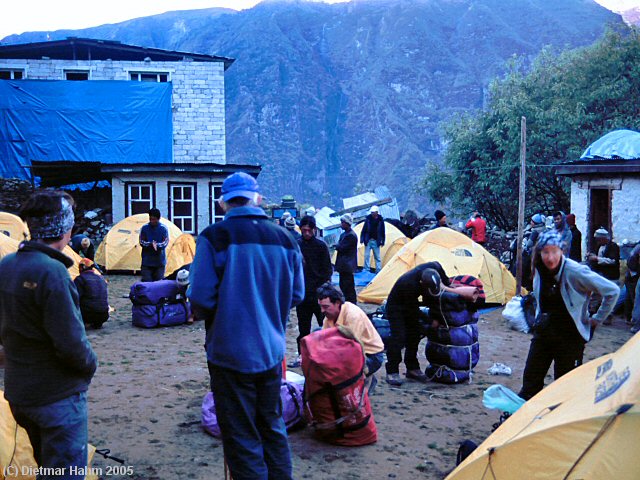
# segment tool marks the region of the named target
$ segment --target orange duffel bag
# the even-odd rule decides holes
[[[351,331],[344,327],[336,327],[317,331],[304,337],[301,341],[302,368],[305,378],[305,414],[310,425],[314,427],[318,436],[329,443],[346,446],[356,446],[370,444],[377,441],[377,430],[372,412],[365,380],[365,357],[362,344],[356,339]]]

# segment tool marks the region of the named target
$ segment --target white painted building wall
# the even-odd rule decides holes
[[[173,141],[173,162],[181,162],[226,163],[225,136],[224,62],[197,62],[193,61],[169,62],[120,61],[56,60],[51,59],[39,60],[24,60],[2,59],[0,65],[1,69],[21,69],[26,79],[64,80],[66,70],[89,71],[89,80],[117,80],[130,81],[130,72],[159,73],[167,73],[172,85]]]
[[[112,208],[113,222],[117,223],[126,217],[125,192],[125,182],[155,182],[156,206],[159,208],[163,217],[169,218],[169,208],[168,183],[183,182],[196,183],[197,216],[196,223],[196,235],[209,225],[212,217],[210,199],[210,182],[221,184],[223,179],[215,175],[200,175],[162,176],[150,174],[118,174],[113,176],[112,183],[112,195],[113,203]]]
[[[582,251],[587,252],[587,239],[589,211],[589,187],[602,188],[608,184],[612,190],[612,220],[613,240],[620,245],[625,239],[635,243],[640,240],[640,178],[627,176],[600,177],[590,180],[586,177],[573,177],[571,187],[571,212],[576,215],[576,226],[583,234]]]

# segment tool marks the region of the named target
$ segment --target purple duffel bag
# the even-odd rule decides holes
[[[161,280],[153,282],[135,282],[130,288],[130,292],[129,297],[134,305],[156,305],[174,300],[180,292],[180,288],[178,284],[175,280]]]
[[[426,329],[426,333],[428,340],[440,344],[462,346],[471,345],[478,341],[478,328],[477,324],[468,324],[460,327],[449,327],[451,328],[442,327],[434,328],[430,326]]]
[[[178,302],[176,303],[163,303],[156,305],[132,305],[132,324],[137,327],[148,328],[162,327],[180,325],[186,323],[190,313],[188,304],[185,302]]]
[[[287,430],[304,423],[303,410],[303,387],[295,383],[282,380],[281,388],[282,414]],[[205,431],[215,437],[220,438],[221,434],[220,428],[217,419],[214,398],[212,392],[208,392],[203,399],[202,408],[202,425]]]
[[[473,372],[468,370],[455,370],[443,365],[431,364],[426,368],[425,373],[429,379],[429,380],[437,383],[450,384],[455,384],[470,381]]]
[[[480,354],[479,343],[475,343],[467,346],[456,346],[439,344],[428,340],[425,349],[425,355],[430,364],[444,365],[454,370],[471,370],[477,365]]]

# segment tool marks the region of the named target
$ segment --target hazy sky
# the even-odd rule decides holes
[[[116,23],[134,18],[142,17],[177,10],[185,10],[215,7],[224,7],[239,10],[249,8],[259,2],[258,0],[98,0],[0,0],[0,38],[29,31],[51,31],[63,29],[78,29],[110,23]],[[334,3],[348,0],[323,0],[327,3]]]
[[[65,0],[0,0],[0,38],[29,31],[52,31],[62,29],[78,29],[110,23],[116,23],[134,18],[163,13],[167,11],[217,7],[225,7],[240,10],[248,8],[256,4],[259,0]],[[596,0],[600,3],[614,10],[625,9],[640,5],[640,0]],[[349,0],[323,0],[327,3],[345,2]]]

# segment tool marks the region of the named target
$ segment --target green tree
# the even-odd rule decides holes
[[[437,202],[449,201],[454,208],[468,211],[477,209],[483,212],[491,222],[507,230],[517,226],[520,137],[520,117],[527,117],[527,164],[526,215],[540,211],[569,210],[569,181],[555,175],[554,165],[577,160],[588,145],[610,131],[622,128],[640,130],[640,41],[637,29],[621,32],[608,31],[596,44],[586,48],[557,54],[546,48],[528,69],[524,58],[515,58],[509,63],[506,75],[490,84],[490,100],[486,111],[465,114],[455,118],[445,126],[445,135],[448,145],[443,164],[428,163],[421,187]]]

